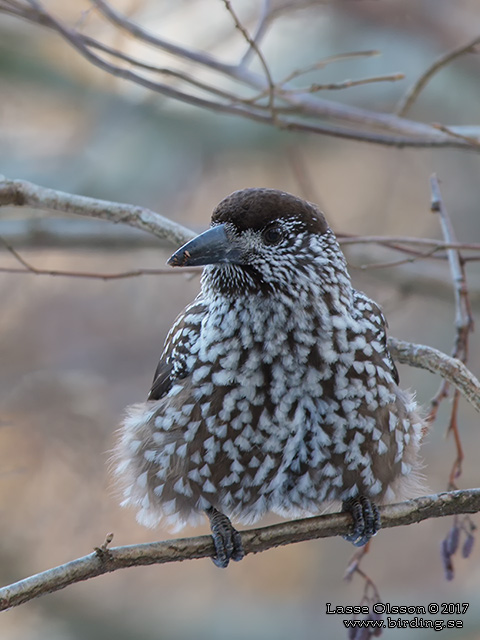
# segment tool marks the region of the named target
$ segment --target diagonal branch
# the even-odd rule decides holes
[[[253,43],[258,47],[268,28],[271,15],[271,0],[263,0],[259,21],[252,39]],[[240,67],[248,65],[251,58],[255,51],[255,46],[254,48],[250,42],[249,45],[239,64]]]
[[[120,222],[151,233],[159,238],[165,239],[176,245],[183,244],[195,236],[194,232],[167,218],[146,208],[132,205],[111,202],[67,193],[39,186],[23,180],[13,180],[0,176],[0,207],[5,205],[22,206],[38,209],[57,211],[108,220],[116,223]]]
[[[480,382],[459,359],[451,357],[432,347],[402,341],[389,337],[387,342],[391,354],[394,359],[403,364],[428,370],[432,373],[437,374],[456,387],[475,409],[480,412]]]
[[[190,76],[180,77],[183,73],[172,69],[168,75],[175,76],[184,83],[183,90],[169,84],[154,81],[124,66],[119,66],[94,53],[94,49],[106,52],[107,47],[75,29],[70,28],[57,19],[37,0],[27,0],[28,5],[14,0],[0,0],[0,12],[10,13],[56,31],[85,58],[92,64],[113,75],[141,86],[148,90],[191,105],[217,112],[234,115],[289,131],[311,132],[346,139],[398,147],[456,147],[478,152],[479,127],[448,126],[448,130],[441,130],[430,125],[399,117],[394,114],[382,113],[323,99],[309,92],[297,93],[285,93],[294,88],[289,85],[273,86],[262,74],[254,72],[244,64],[226,64],[209,54],[181,47],[152,34],[117,11],[105,0],[91,0],[105,18],[143,42],[150,44],[170,53],[182,62],[186,60],[226,76],[239,84],[271,97],[272,88],[276,90],[279,104],[272,113],[271,98],[268,104],[259,104],[242,96],[242,91],[228,98],[221,89],[216,89],[215,85],[194,81]],[[130,62],[137,68],[148,69],[140,61]],[[194,89],[207,92],[209,99],[198,95]],[[116,59],[122,59],[122,55],[110,52]],[[279,117],[289,112],[296,117]],[[325,120],[335,120],[338,124],[327,124]]]
[[[256,41],[250,35],[237,16],[229,0],[222,0],[227,10],[230,14],[234,22],[236,29],[238,29],[248,44],[251,50],[255,52],[265,73],[265,77],[268,85],[268,102],[273,121],[276,123],[275,103],[275,85],[269,67],[263,54]]]
[[[215,552],[211,536],[200,536],[192,538],[178,539],[151,543],[109,548],[106,543],[90,554],[4,587],[0,589],[0,611],[25,603],[37,597],[63,589],[72,584],[127,567],[159,564],[211,557]],[[335,513],[258,528],[241,532],[242,542],[246,554],[256,553],[280,546],[314,539],[347,534],[351,525],[351,515],[344,513]],[[396,504],[380,507],[383,529],[417,523],[427,519],[462,513],[475,513],[480,511],[480,489],[470,489],[427,496]],[[111,540],[111,533],[106,540]]]
[[[473,50],[476,45],[480,44],[480,35],[476,37],[464,44],[442,55],[428,68],[427,68],[417,80],[408,90],[399,102],[396,109],[397,116],[405,116],[407,112],[411,107],[423,89],[426,85],[436,73],[458,57]]]

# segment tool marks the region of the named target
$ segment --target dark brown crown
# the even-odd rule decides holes
[[[212,216],[212,224],[230,223],[235,225],[241,232],[247,229],[261,230],[270,223],[279,219],[294,219],[304,224],[309,232],[317,234],[324,234],[329,228],[324,216],[316,206],[291,194],[273,189],[259,188],[250,188],[233,192],[219,203],[214,210]]]

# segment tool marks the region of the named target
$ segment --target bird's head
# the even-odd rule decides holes
[[[183,246],[171,256],[168,262],[171,266],[185,266],[206,265],[204,280],[211,288],[223,291],[241,290],[268,293],[287,290],[309,288],[313,286],[330,288],[345,276],[349,286],[349,281],[344,258],[334,235],[320,210],[314,205],[289,193],[266,188],[251,188],[234,192],[219,203],[213,212],[210,229],[201,234]]]

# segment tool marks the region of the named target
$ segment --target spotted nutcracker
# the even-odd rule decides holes
[[[316,514],[334,501],[341,501],[355,522],[348,539],[358,546],[365,544],[381,527],[377,504],[418,495],[421,490],[418,451],[424,425],[412,395],[398,388],[398,374],[386,344],[386,321],[378,305],[352,286],[344,258],[333,232],[316,206],[290,194],[276,190],[255,188],[236,191],[215,207],[210,228],[178,250],[167,262],[173,266],[205,265],[199,296],[181,313],[168,334],[147,402],[129,407],[116,450],[116,473],[125,489],[123,504],[138,508],[138,522],[153,527],[161,521],[176,528],[196,523],[204,513],[209,517],[216,550],[215,563],[221,567],[244,556],[240,537],[228,519],[251,524],[270,511],[288,518]]]

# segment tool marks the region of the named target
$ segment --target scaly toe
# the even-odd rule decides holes
[[[212,559],[215,565],[221,568],[226,568],[230,560],[239,561],[245,556],[240,534],[232,525],[229,518],[211,506],[210,508],[205,511],[210,521],[212,535],[216,551],[216,555]]]
[[[361,547],[368,543],[371,538],[378,532],[381,527],[381,523],[379,511],[377,505],[371,501],[368,497],[362,495],[345,501],[343,501],[342,510],[351,514],[353,519],[353,526],[351,532],[343,538],[351,542],[355,545],[353,546]]]

